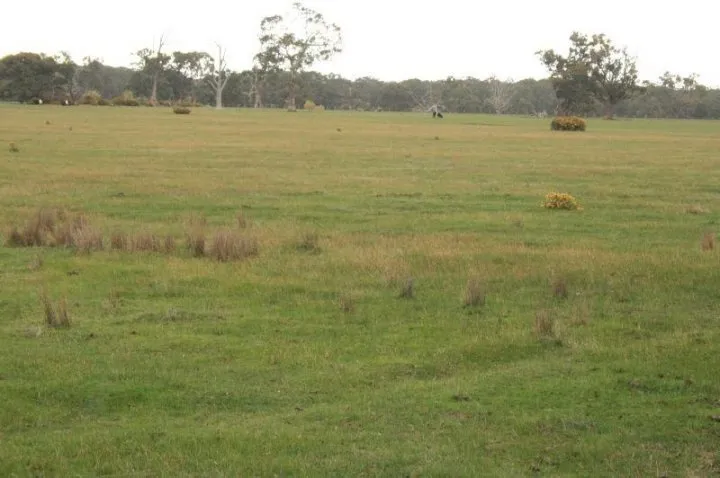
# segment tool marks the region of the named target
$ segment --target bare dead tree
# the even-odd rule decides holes
[[[225,57],[226,51],[220,44],[216,43],[218,50],[218,56],[215,61],[215,63],[210,66],[210,74],[208,79],[208,83],[215,92],[216,102],[216,109],[222,109],[222,95],[229,78]]]
[[[514,92],[514,84],[512,80],[502,81],[493,75],[487,81],[489,88],[490,94],[487,100],[497,114],[503,114],[509,108]]]
[[[157,90],[159,78],[170,60],[170,56],[163,54],[162,49],[164,45],[164,35],[161,35],[157,48],[156,49],[153,41],[153,48],[145,48],[138,51],[134,54],[138,57],[138,65],[142,71],[149,75],[152,80],[152,89],[150,101],[152,105],[157,105]]]

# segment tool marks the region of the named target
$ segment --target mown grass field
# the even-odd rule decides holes
[[[414,476],[718,476],[720,464],[720,248],[701,247],[702,235],[720,230],[720,122],[591,120],[587,133],[551,133],[548,120],[452,115],[439,122],[421,114],[319,113],[195,109],[190,116],[173,115],[168,109],[0,106],[0,221],[6,242],[11,224],[21,228],[41,208],[64,208],[69,215],[81,212],[104,234],[104,250],[86,254],[59,247],[0,247],[0,476]],[[258,254],[230,263],[193,255],[183,247],[191,216],[206,218],[207,247],[224,226],[258,242]],[[176,252],[112,251],[109,237],[118,231],[175,237]],[[41,290],[55,303],[66,298],[71,328],[45,326]],[[581,203],[583,211],[550,211],[540,205],[551,191],[571,193]],[[485,303],[465,307],[466,284],[474,277]],[[413,298],[399,297],[409,278],[413,278]],[[242,230],[235,219],[240,210],[248,223]]]

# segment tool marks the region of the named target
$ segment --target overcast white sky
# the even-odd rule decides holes
[[[720,7],[712,0],[691,0],[669,3],[647,0],[613,0],[569,2],[572,8],[564,9],[565,3],[540,0],[510,0],[487,2],[472,0],[306,0],[304,4],[323,13],[328,20],[338,23],[344,31],[344,52],[333,61],[317,66],[318,71],[337,73],[350,78],[372,76],[385,80],[400,80],[409,78],[440,79],[448,76],[484,78],[492,74],[502,78],[542,77],[547,76],[534,54],[538,49],[555,48],[566,52],[570,33],[575,29],[588,33],[602,32],[637,56],[641,79],[655,80],[666,70],[683,74],[698,73],[703,84],[720,87],[720,61],[717,56],[717,20]],[[292,0],[220,0],[190,3],[166,0],[128,0],[118,3],[81,0],[64,4],[42,0],[21,2],[9,0],[3,2],[0,32],[0,56],[21,51],[55,53],[67,49],[78,63],[87,55],[102,58],[108,65],[128,65],[133,61],[132,52],[149,45],[164,32],[168,50],[202,50],[212,52],[216,40],[228,47],[227,59],[232,70],[248,68],[258,45],[257,38],[260,20],[267,15],[287,12]]]

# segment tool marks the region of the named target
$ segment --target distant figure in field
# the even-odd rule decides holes
[[[442,119],[443,117],[442,113],[441,113],[439,105],[435,104],[431,106],[430,111],[432,112],[433,118],[438,118]]]

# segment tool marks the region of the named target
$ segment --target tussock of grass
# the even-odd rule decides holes
[[[565,278],[566,277],[558,276],[552,279],[551,286],[553,296],[559,299],[565,299],[569,296],[567,281]]]
[[[536,312],[533,330],[536,337],[542,340],[546,340],[555,338],[555,321],[551,314],[546,310],[540,310]]]
[[[232,230],[220,230],[214,236],[210,250],[210,254],[213,259],[222,262],[226,262],[244,259],[258,255],[259,250],[258,241],[254,238],[246,236]]]
[[[297,242],[296,249],[303,252],[316,253],[320,253],[319,238],[318,233],[311,232],[303,233]]]
[[[399,298],[408,299],[414,299],[415,295],[414,279],[411,277],[407,278],[403,285],[399,294]]]
[[[132,237],[131,246],[132,252],[163,252],[163,242],[155,235],[145,231],[137,233]]]
[[[114,231],[110,237],[110,247],[112,250],[125,251],[129,250],[129,246],[130,242],[128,236],[125,232],[121,231]]]
[[[697,215],[701,215],[709,213],[709,210],[700,205],[690,205],[686,207],[685,212],[689,214]]]
[[[466,285],[464,298],[463,302],[465,307],[475,307],[484,305],[486,300],[483,286],[478,278],[470,278]]]
[[[63,298],[58,302],[57,307],[54,307],[46,291],[43,290],[41,294],[41,300],[43,307],[45,323],[48,327],[57,328],[70,328],[71,323],[67,307],[67,303],[65,298]]]
[[[195,226],[186,233],[186,246],[192,256],[197,258],[205,256],[206,250],[206,236],[204,230],[199,226]]]
[[[355,308],[355,302],[353,297],[349,292],[345,292],[339,295],[338,302],[340,310],[346,313],[352,313]]]
[[[701,249],[704,251],[709,251],[714,250],[716,242],[716,237],[715,233],[710,232],[706,232],[703,236],[701,242]]]

